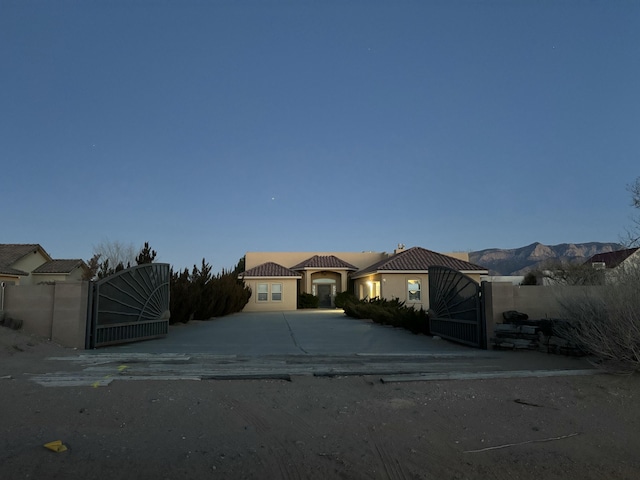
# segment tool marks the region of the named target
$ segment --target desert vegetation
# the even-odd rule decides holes
[[[582,298],[564,298],[560,300],[565,316],[570,321],[562,335],[574,342],[594,357],[598,365],[611,370],[632,372],[640,370],[640,262],[635,261],[622,265],[606,275],[598,293],[585,294]],[[640,240],[640,217],[636,216],[633,220],[633,225],[627,232],[627,246],[637,246]],[[640,211],[640,176],[627,188],[632,196],[631,206]]]
[[[625,267],[613,278],[598,289],[598,293],[586,293],[581,297],[561,298],[560,302],[566,319],[569,320],[560,334],[593,356],[597,364],[605,369],[630,372],[640,370],[640,265]]]

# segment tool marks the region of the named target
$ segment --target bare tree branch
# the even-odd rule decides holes
[[[121,265],[125,267],[128,265],[134,265],[138,249],[131,243],[128,244],[120,241],[110,241],[108,239],[93,247],[93,251],[94,255],[99,254],[102,261],[108,261],[111,266],[115,268],[116,266]]]
[[[632,197],[632,201],[631,205],[636,209],[640,209],[640,176],[635,181],[635,182],[627,186],[627,190],[631,193]]]
[[[640,246],[640,214],[637,214],[631,217],[632,225],[626,229],[624,236],[621,238],[621,242],[628,248]],[[640,210],[640,177],[637,177],[633,183],[627,185],[627,189],[631,195],[631,206],[636,209]]]
[[[627,265],[622,265],[607,275],[607,280],[598,293],[586,293],[583,298],[571,297],[561,298],[561,305],[570,324],[562,333],[563,337],[578,345],[593,355],[601,362],[601,366],[608,369],[627,372],[640,370],[640,295],[638,295],[640,286],[640,262],[632,262]]]

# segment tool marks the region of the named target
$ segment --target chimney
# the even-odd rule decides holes
[[[405,245],[401,243],[400,242],[395,250],[394,249],[394,254],[397,254],[405,250]]]

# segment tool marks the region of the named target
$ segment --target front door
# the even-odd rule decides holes
[[[331,308],[331,284],[317,284],[317,288],[319,300],[319,308]]]

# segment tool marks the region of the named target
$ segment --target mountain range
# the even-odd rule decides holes
[[[583,262],[595,254],[609,252],[624,249],[622,245],[615,243],[606,243],[594,242],[574,244],[570,243],[549,246],[536,242],[526,246],[513,249],[491,249],[469,252],[469,262],[488,268],[491,275],[524,275],[548,262],[569,262],[576,263]]]

